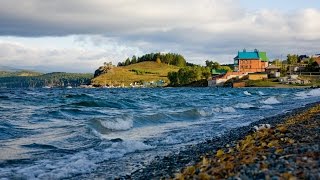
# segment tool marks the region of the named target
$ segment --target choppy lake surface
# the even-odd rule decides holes
[[[320,89],[296,89],[250,88],[233,89],[223,88],[164,88],[162,89],[0,89],[0,178],[53,179],[66,178],[96,174],[108,178],[112,178],[128,174],[140,169],[145,166],[157,156],[161,157],[171,153],[177,153],[187,145],[198,143],[219,135],[232,128],[246,125],[263,118],[281,114],[308,104],[320,101]]]

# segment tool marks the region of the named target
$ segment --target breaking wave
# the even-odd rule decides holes
[[[296,99],[305,99],[311,97],[319,97],[320,95],[320,89],[312,89],[312,90],[308,92],[304,91],[296,93],[295,96],[297,96]]]
[[[239,103],[235,105],[235,108],[246,109],[256,108],[255,107],[255,106],[251,104],[247,103]]]
[[[270,105],[264,105],[259,108],[263,109],[272,109],[274,108]]]
[[[154,148],[154,146],[151,146],[139,141],[122,141],[114,143],[108,142],[102,142],[99,146],[94,149],[85,150],[72,155],[67,155],[62,157],[58,157],[53,160],[46,159],[37,161],[34,164],[22,167],[4,168],[0,171],[0,176],[5,177],[10,177],[13,179],[19,179],[24,176],[27,179],[54,179],[69,178],[80,173],[90,173],[98,167],[101,162],[114,158],[119,158],[129,153],[146,150]],[[14,175],[11,174],[14,173]]]
[[[270,97],[267,99],[262,101],[262,103],[270,105],[268,104],[277,104],[282,103],[274,97]]]
[[[212,111],[215,112],[230,113],[236,112],[236,110],[232,107],[221,107],[223,108],[215,107],[217,108],[213,108]]]
[[[100,119],[99,121],[104,128],[111,130],[119,131],[128,130],[132,128],[133,126],[133,122],[132,117],[128,117],[130,116],[126,117],[121,117],[123,118],[118,117],[111,119],[106,120],[102,120]]]

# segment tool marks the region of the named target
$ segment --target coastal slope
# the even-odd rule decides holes
[[[146,82],[163,80],[163,81],[167,82],[169,81],[167,77],[168,73],[169,72],[173,71],[175,72],[179,70],[179,67],[162,63],[160,63],[149,61],[145,61],[147,62],[142,62],[125,66],[115,67],[111,69],[111,70],[104,74],[102,74],[93,79],[91,84],[95,86],[103,86],[107,85],[111,86],[128,86],[132,83],[137,82]]]

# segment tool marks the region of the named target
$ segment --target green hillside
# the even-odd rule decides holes
[[[31,71],[26,70],[12,71],[7,71],[3,70],[5,71],[0,71],[0,77],[8,77],[23,76],[37,76],[42,75],[42,73]]]
[[[107,85],[120,86],[125,85],[123,86],[128,86],[132,83],[137,82],[149,82],[154,81],[163,80],[166,82],[170,81],[167,79],[168,72],[174,71],[175,72],[179,70],[180,68],[176,66],[164,64],[165,63],[160,63],[148,61],[144,62],[142,62],[125,66],[115,67],[110,70],[106,73],[99,76],[93,79],[92,78],[91,84],[95,86],[103,86]]]

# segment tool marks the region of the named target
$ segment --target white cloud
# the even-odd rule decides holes
[[[71,48],[44,48],[37,46],[30,46],[16,42],[12,42],[0,41],[0,64],[3,65],[19,68],[25,68],[34,69],[42,71],[58,71],[81,72],[89,72],[93,73],[95,69],[101,65],[105,62],[113,62],[114,64],[125,59],[127,54],[134,54],[138,51],[136,49],[124,46],[114,44],[110,44],[110,46],[105,45],[101,48],[91,48],[87,43],[82,46]]]
[[[151,52],[174,52],[183,54],[190,62],[201,64],[207,59],[213,59],[223,63],[230,63],[237,51],[243,48],[252,49],[257,48],[267,52],[271,58],[285,57],[287,53],[311,54],[319,53],[320,39],[320,10],[315,8],[301,9],[286,12],[274,9],[263,9],[252,11],[242,7],[238,0],[203,0],[199,1],[193,0],[164,0],[160,1],[140,0],[86,0],[53,1],[33,0],[28,1],[10,0],[0,2],[0,34],[5,35],[29,37],[34,36],[38,37],[47,36],[51,37],[73,35],[76,39],[72,46],[64,47],[49,47],[43,48],[31,45],[27,42],[16,44],[14,40],[0,45],[0,63],[9,62],[14,62],[31,65],[43,65],[50,62],[49,66],[74,68],[76,63],[79,69],[90,71],[101,64],[104,58],[109,59],[115,63],[133,55],[140,55]]]

